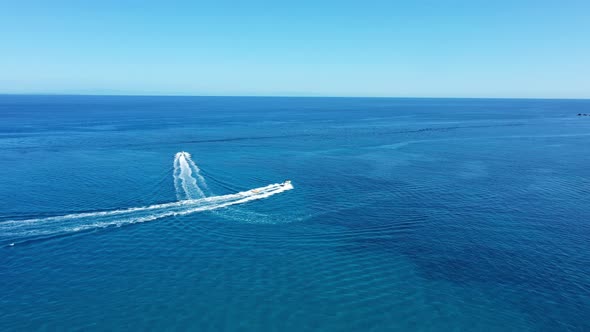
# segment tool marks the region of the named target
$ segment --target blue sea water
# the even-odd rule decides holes
[[[352,331],[590,331],[590,117],[576,115],[590,112],[587,100],[180,97],[5,96],[0,96],[0,331],[49,330]],[[249,198],[259,194],[248,190],[291,179],[295,189],[229,206],[206,205],[202,210],[168,215],[169,206],[110,215],[100,213],[177,202],[188,192],[173,176],[180,174],[173,161],[178,151],[188,151],[198,167],[185,180],[201,175],[206,182],[187,183],[218,202],[229,202],[226,195],[243,191]]]

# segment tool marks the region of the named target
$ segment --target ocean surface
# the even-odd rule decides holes
[[[98,330],[291,331],[590,331],[590,115],[590,100],[188,97],[0,96],[0,331]]]

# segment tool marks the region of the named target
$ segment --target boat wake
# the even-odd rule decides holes
[[[205,180],[201,174],[199,168],[191,158],[191,155],[187,152],[182,151],[177,153],[174,160],[174,183],[178,200],[202,198],[210,194]]]
[[[20,220],[9,220],[0,222],[0,238],[2,242],[11,245],[30,238],[34,239],[57,236],[69,233],[108,227],[145,222],[172,216],[186,215],[197,212],[215,210],[266,198],[293,189],[292,184],[288,181],[233,194],[205,197],[209,190],[197,166],[192,160],[190,154],[183,152],[178,152],[174,160],[174,184],[179,201],[134,208],[71,214],[51,217]]]

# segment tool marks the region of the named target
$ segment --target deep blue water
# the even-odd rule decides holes
[[[576,115],[590,112],[590,100],[548,100],[158,97],[0,96],[0,331],[49,330],[348,331],[589,331],[590,325],[590,118]],[[234,206],[138,222],[139,218],[95,217],[95,212],[147,206],[179,200],[173,179],[173,158],[178,151],[189,151],[207,183],[208,196],[226,195],[292,179],[294,189]],[[92,213],[82,218],[50,219],[77,213]],[[117,222],[105,228],[104,218]]]

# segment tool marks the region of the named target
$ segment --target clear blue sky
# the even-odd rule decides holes
[[[170,94],[193,95],[300,95],[323,96],[510,97],[590,98],[590,1],[505,0],[491,1],[284,1],[188,1],[184,2],[160,1],[8,1],[0,0],[0,93]]]

